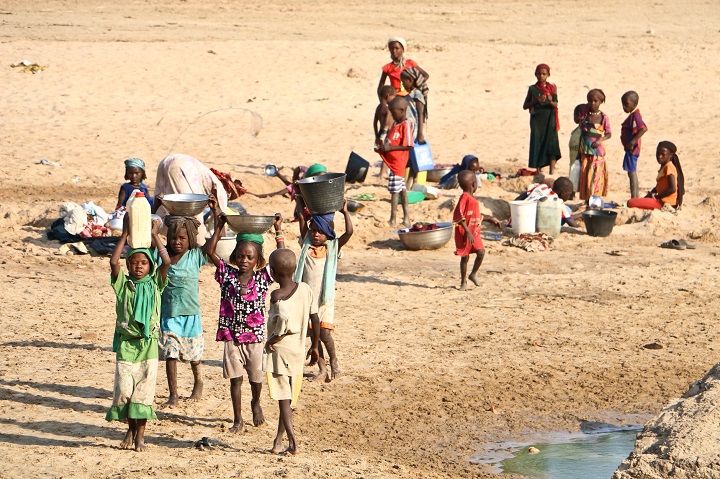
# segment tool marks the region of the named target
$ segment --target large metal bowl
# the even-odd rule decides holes
[[[435,183],[439,183],[441,179],[445,174],[449,173],[452,169],[452,167],[440,167],[442,168],[437,168],[427,171],[426,181]]]
[[[209,197],[203,194],[169,194],[162,197],[162,205],[170,215],[191,216],[195,216],[203,212],[208,203]]]
[[[226,215],[228,226],[236,233],[263,234],[268,231],[273,224],[276,216],[252,215]]]
[[[441,248],[449,242],[453,235],[453,230],[452,223],[448,222],[436,223],[439,227],[438,229],[426,231],[414,232],[410,232],[409,229],[403,229],[398,231],[399,238],[404,247],[411,250],[432,250]]]

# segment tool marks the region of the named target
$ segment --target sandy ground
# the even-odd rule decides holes
[[[0,79],[4,88],[0,126],[0,322],[0,477],[8,477],[280,477],[491,477],[491,470],[470,460],[504,440],[530,440],[545,431],[577,431],[582,420],[638,424],[679,394],[718,360],[718,271],[716,139],[720,90],[712,85],[720,73],[720,11],[714,1],[670,2],[415,2],[399,13],[395,4],[342,1],[245,2],[5,1],[0,6]],[[642,191],[655,185],[654,145],[665,138],[677,143],[686,174],[686,206],[679,215],[621,213],[642,221],[617,226],[609,238],[590,238],[581,230],[566,230],[550,252],[532,254],[488,241],[481,288],[458,292],[458,261],[450,245],[433,252],[404,252],[389,226],[386,190],[371,180],[351,193],[373,192],[381,199],[354,217],[356,232],[339,267],[336,334],[344,376],[329,384],[306,383],[294,419],[302,453],[294,458],[268,455],[277,419],[277,406],[263,393],[267,425],[230,435],[231,407],[228,384],[221,376],[222,349],[213,340],[219,294],[210,267],[202,270],[201,298],[206,338],[205,398],[165,412],[148,429],[149,450],[144,455],[117,449],[124,427],[103,421],[112,396],[114,357],[110,350],[115,309],[107,258],[58,254],[58,245],[43,238],[62,201],[89,201],[112,210],[123,173],[122,159],[136,155],[147,161],[151,187],[156,165],[168,152],[184,152],[241,178],[253,193],[270,192],[282,185],[260,173],[265,163],[291,166],[319,161],[341,171],[351,150],[373,161],[371,123],[380,68],[389,59],[384,40],[397,33],[409,39],[408,55],[431,73],[428,133],[438,163],[455,163],[466,153],[476,153],[485,169],[511,173],[526,164],[529,127],[522,103],[536,63],[549,63],[559,90],[563,149],[572,128],[571,111],[591,87],[603,88],[609,100],[603,107],[617,133],[608,146],[612,200],[625,201],[628,190],[619,138],[622,92],[635,89],[649,130],[645,137],[639,172]],[[477,196],[500,217],[497,199],[511,200],[527,181],[486,184]],[[285,199],[260,200],[247,195],[242,203],[253,214],[292,213]],[[411,206],[414,220],[449,220],[452,211],[437,201]],[[660,249],[657,244],[674,237],[694,238],[699,247],[691,252]],[[34,76],[9,67],[22,59],[48,67]],[[212,450],[199,451],[191,446],[205,435],[221,445]],[[180,367],[181,394],[190,394],[190,367]],[[167,399],[164,369],[159,374],[157,402]],[[43,158],[63,164],[60,168],[36,164]],[[628,257],[607,256],[610,250],[627,250]],[[245,416],[251,417],[245,388]],[[642,348],[655,341],[662,349]]]

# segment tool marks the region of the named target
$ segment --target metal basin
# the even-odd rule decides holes
[[[252,215],[226,215],[228,226],[236,233],[262,234],[268,231],[273,224],[276,216]]]
[[[449,242],[453,235],[453,230],[452,223],[448,222],[436,223],[439,227],[438,229],[426,231],[414,232],[410,232],[409,229],[403,229],[398,231],[399,238],[404,247],[411,250],[432,250],[441,248]]]
[[[361,211],[364,207],[365,205],[361,202],[350,199],[348,199],[347,202],[347,208],[349,212],[357,212]]]
[[[452,167],[443,167],[441,168],[437,168],[427,171],[426,181],[435,183],[439,183],[443,176],[451,171]]]
[[[345,173],[329,173],[302,179],[298,183],[299,189],[305,203],[311,214],[326,214],[335,212],[342,209],[344,199]]]
[[[209,197],[203,194],[168,194],[163,197],[162,201],[162,205],[170,215],[191,216],[195,216],[203,212],[208,203]]]

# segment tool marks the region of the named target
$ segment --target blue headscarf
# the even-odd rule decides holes
[[[311,215],[311,221],[315,223],[320,231],[328,237],[328,239],[335,239],[336,234],[332,227],[330,223],[334,220],[335,213],[328,213],[330,214],[318,215]]]
[[[142,159],[136,158],[128,158],[130,159],[126,159],[124,163],[126,168],[130,168],[132,167],[139,168],[143,170],[145,170],[145,164]]]
[[[456,165],[452,167],[451,171],[442,177],[440,181],[441,185],[451,178],[455,175],[462,171],[468,170],[471,162],[478,159],[475,155],[467,155],[462,158],[461,163]]]

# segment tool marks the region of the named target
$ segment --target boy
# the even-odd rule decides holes
[[[407,101],[401,97],[397,97],[388,105],[394,122],[388,133],[384,143],[375,149],[380,155],[389,169],[388,189],[391,194],[391,215],[388,223],[393,226],[396,224],[396,210],[400,198],[402,203],[403,213],[403,225],[409,227],[411,223],[408,212],[407,190],[404,179],[404,175],[409,156],[409,152],[413,147],[413,141],[409,123],[406,118]]]
[[[553,198],[559,198],[562,202],[561,226],[566,224],[572,227],[578,227],[576,220],[586,208],[582,207],[573,214],[571,208],[564,203],[573,196],[573,185],[569,178],[565,177],[559,177],[552,183],[552,187],[548,186],[549,183],[536,183],[529,186],[528,190],[517,197],[515,201],[541,201],[544,197]]]
[[[305,345],[309,317],[312,325],[312,344],[309,353],[312,366],[318,359],[318,347],[320,323],[313,297],[312,289],[305,283],[294,282],[292,278],[296,267],[296,256],[290,249],[276,249],[270,256],[269,263],[272,276],[280,286],[271,293],[269,315],[267,326],[268,338],[265,349],[263,370],[267,373],[268,387],[271,398],[277,400],[279,405],[279,416],[277,433],[271,452],[278,455],[282,452],[297,454],[298,450],[292,422],[292,407],[296,405],[299,396],[303,373],[303,367],[306,356]],[[288,447],[283,451],[282,445],[284,433],[288,438]]]
[[[477,189],[477,179],[474,173],[468,169],[458,174],[458,182],[463,192],[454,211],[453,222],[456,226],[455,231],[456,255],[461,257],[460,267],[461,277],[460,290],[466,290],[468,277],[476,286],[480,286],[476,276],[485,254],[484,247],[481,237],[481,224],[482,220],[490,222],[499,228],[501,224],[498,220],[492,217],[484,218],[480,211],[478,202],[472,195]],[[476,257],[471,274],[467,277],[467,265],[471,253],[476,253]]]
[[[389,109],[389,104],[396,96],[396,92],[395,88],[389,85],[384,85],[379,92],[380,102],[376,109],[373,124],[375,135],[375,146],[379,148],[384,142],[388,131],[393,123],[393,119]],[[387,167],[384,162],[378,175],[381,179],[387,172]]]
[[[628,91],[622,96],[621,100],[624,112],[630,114],[621,125],[621,141],[625,151],[623,163],[623,168],[628,174],[630,184],[631,198],[635,198],[639,197],[639,189],[637,173],[637,162],[639,157],[641,146],[640,138],[645,134],[647,128],[638,109],[639,95],[633,91]]]

